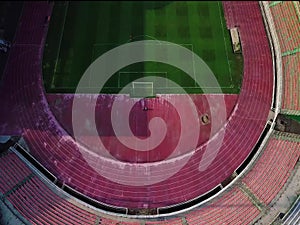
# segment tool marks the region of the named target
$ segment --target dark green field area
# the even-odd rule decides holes
[[[77,85],[84,72],[92,62],[104,53],[116,47],[129,42],[144,40],[166,41],[181,45],[192,51],[203,59],[214,73],[224,93],[239,93],[242,80],[243,66],[242,54],[233,54],[229,33],[227,29],[221,2],[194,2],[190,1],[168,2],[90,2],[55,2],[48,31],[43,60],[43,76],[46,93],[74,93]],[[170,65],[156,62],[144,62],[130,65],[121,69],[109,79],[101,92],[106,93],[118,93],[126,85],[138,78],[148,76],[157,76],[166,78],[175,82],[190,93],[202,93],[202,91],[192,78],[179,69]],[[177,93],[176,88],[166,82],[157,82],[153,81],[154,90],[164,90],[161,92]],[[201,71],[194,70],[193,75],[201,78]],[[195,61],[192,56],[189,60],[192,68]],[[94,88],[92,81],[87,88]],[[183,60],[179,55],[177,60]]]
[[[298,121],[300,124],[300,116],[293,115],[289,115],[287,116],[294,120]]]

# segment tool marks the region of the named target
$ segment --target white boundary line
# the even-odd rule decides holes
[[[69,3],[67,1],[66,3],[67,5],[65,11],[63,24],[61,32],[60,39],[59,43],[58,50],[55,62],[54,71],[53,77],[52,80],[50,88],[51,87],[54,85],[56,71],[59,58],[61,48],[61,44],[64,32],[64,28],[66,20],[66,18],[68,10]]]
[[[73,89],[76,87],[70,86],[62,86],[58,87],[53,88],[55,89]],[[195,89],[199,89],[199,87],[182,86],[181,86],[180,87],[184,88]],[[84,85],[82,88],[86,89],[90,89],[88,88],[93,89],[98,87],[96,86],[88,86],[84,87]],[[179,87],[165,87],[163,88],[172,89],[176,89]],[[123,88],[121,87],[109,87],[105,86],[104,88]],[[204,87],[206,88],[210,89],[209,88],[213,89],[217,87]],[[220,87],[223,88],[228,88],[233,89],[230,87]],[[213,94],[212,92],[211,94]]]
[[[112,45],[116,45],[117,46],[121,44],[115,43],[94,43],[93,46],[99,46]]]
[[[229,69],[228,67],[231,83],[232,83],[232,79],[231,68],[229,62],[227,49],[225,37],[224,30],[224,26],[222,21],[221,12],[220,5],[218,1],[217,4],[218,2],[219,15],[221,26],[223,36],[224,44],[224,48],[227,60],[228,65]]]
[[[193,72],[194,76],[194,85],[196,88],[196,77],[195,64],[194,55],[195,54],[197,53],[195,53],[194,52],[193,44],[191,44],[192,48],[192,51],[194,54],[193,53],[192,56],[192,60],[193,68],[194,74]]]

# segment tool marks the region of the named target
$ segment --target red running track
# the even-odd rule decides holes
[[[60,179],[72,187],[93,198],[112,205],[136,208],[151,207],[160,207],[182,202],[203,194],[210,190],[232,174],[236,168],[240,165],[249,154],[257,141],[265,125],[271,104],[273,83],[272,62],[268,41],[259,7],[258,2],[232,2],[232,12],[235,17],[235,25],[239,27],[244,58],[244,75],[242,89],[234,112],[226,124],[209,143],[215,145],[219,143],[221,134],[225,134],[220,150],[215,158],[205,171],[199,171],[199,164],[206,149],[206,145],[200,146],[181,170],[166,180],[155,184],[138,187],[119,184],[105,178],[95,171],[86,161],[80,153],[83,152],[90,157],[90,162],[116,179],[125,174],[129,180],[138,178],[135,172],[140,167],[136,164],[129,164],[121,169],[117,163],[113,169],[111,163],[102,158],[93,156],[83,147],[75,143],[69,134],[65,132],[57,122],[50,109],[44,95],[41,66],[43,47],[47,29],[44,25],[44,18],[51,10],[52,6],[45,2],[33,3],[28,1],[24,7],[15,42],[11,49],[3,82],[6,86],[5,95],[9,104],[2,114],[4,118],[13,116],[17,118],[18,125],[23,130],[23,134],[30,147],[31,154]],[[160,163],[160,170],[155,172],[156,163],[151,164],[150,169],[155,171],[154,175],[158,176],[167,173],[169,169],[177,166],[174,161]],[[178,163],[185,162],[186,157],[176,159]]]
[[[176,109],[165,100],[161,98],[139,100],[133,99],[128,96],[112,95],[96,95],[92,97],[97,97],[97,104],[95,109],[96,121],[99,135],[106,149],[116,158],[121,161],[132,162],[151,162],[160,161],[167,158],[175,148],[181,131],[179,121],[180,119]],[[162,143],[154,149],[145,152],[139,151],[135,151],[123,145],[116,136],[111,123],[111,117],[112,103],[117,101],[132,102],[134,105],[131,111],[129,122],[133,133],[140,138],[144,138],[149,137],[148,125],[151,119],[155,117],[160,117],[165,121],[168,127],[168,132]],[[57,120],[68,133],[74,137],[72,126],[72,114],[73,98],[79,95],[65,94],[47,94],[47,98],[49,105]],[[211,118],[212,111],[220,112],[221,105],[214,105],[210,106],[206,95],[190,95],[194,105],[197,107],[197,113],[200,121],[202,115],[207,115]],[[209,140],[211,134],[216,134],[224,124],[217,120],[219,116],[213,120],[215,124],[212,129],[211,122],[207,124],[200,122],[200,131],[197,146],[200,146]],[[98,143],[99,137],[95,136],[89,135],[89,131],[86,125],[88,119],[84,119],[81,125],[81,137],[82,141],[90,150]],[[218,95],[210,95],[211,98],[221,99],[224,98],[226,109],[226,119],[231,115],[234,109],[238,96],[234,94]],[[184,103],[183,95],[164,95],[164,97],[172,102],[176,101]],[[85,107],[81,112],[87,110],[93,110],[89,103],[89,95],[80,96]],[[183,149],[183,151],[176,153],[173,157],[186,153],[190,149]],[[145,104],[151,110],[142,111]],[[130,136],[126,133],[122,133],[123,136]],[[88,124],[93,123],[89,120]]]

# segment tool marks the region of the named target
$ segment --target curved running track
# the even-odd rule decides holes
[[[269,45],[258,2],[235,2],[231,8],[233,16],[232,25],[238,26],[242,43],[244,59],[244,74],[242,87],[235,110],[226,124],[211,142],[218,142],[220,135],[225,132],[223,143],[217,156],[206,171],[200,172],[198,168],[206,145],[200,147],[185,166],[176,174],[170,178],[157,184],[143,187],[135,187],[117,184],[105,179],[93,170],[85,161],[78,150],[79,147],[74,141],[59,125],[50,110],[44,94],[42,79],[41,63],[47,28],[44,24],[45,16],[51,14],[52,3],[42,2],[25,2],[22,14],[14,43],[11,49],[3,80],[4,88],[0,89],[5,109],[1,113],[2,120],[11,122],[19,125],[24,137],[29,145],[31,154],[56,176],[67,184],[81,192],[100,201],[117,206],[137,208],[142,207],[161,207],[182,202],[203,194],[212,189],[233,173],[249,154],[257,141],[266,123],[272,100],[273,81],[272,60]],[[118,174],[122,171],[116,168],[112,173]],[[166,164],[164,168],[169,168],[173,164]],[[94,159],[98,164],[100,159]],[[105,169],[104,161],[101,167]],[[17,118],[15,122],[12,118]]]

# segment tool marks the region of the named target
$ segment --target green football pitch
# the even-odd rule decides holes
[[[288,115],[288,117],[299,122],[300,124],[300,116],[292,115]]]
[[[155,2],[151,1],[145,2],[131,2],[127,1],[121,2],[90,2],[55,2],[48,31],[43,58],[43,77],[46,93],[74,93],[80,79],[90,64],[104,53],[118,46],[132,41],[149,40],[166,41],[181,45],[192,51],[203,59],[213,72],[224,93],[239,93],[242,80],[243,68],[243,59],[241,54],[234,54],[231,45],[230,34],[227,29],[221,2],[199,2],[193,1]],[[192,78],[176,67],[158,62],[142,62],[130,65],[121,69],[108,80],[101,92],[106,93],[118,93],[124,87],[139,78],[150,76],[165,78],[175,82],[189,93],[202,93],[202,91]],[[168,93],[177,93],[176,88],[166,82],[156,82],[152,80],[154,89],[161,90]],[[189,60],[192,68],[194,63],[193,56]],[[194,76],[201,76],[198,71],[193,71]],[[93,88],[92,81],[87,88]],[[206,87],[211,89],[213,94],[214,87]]]

